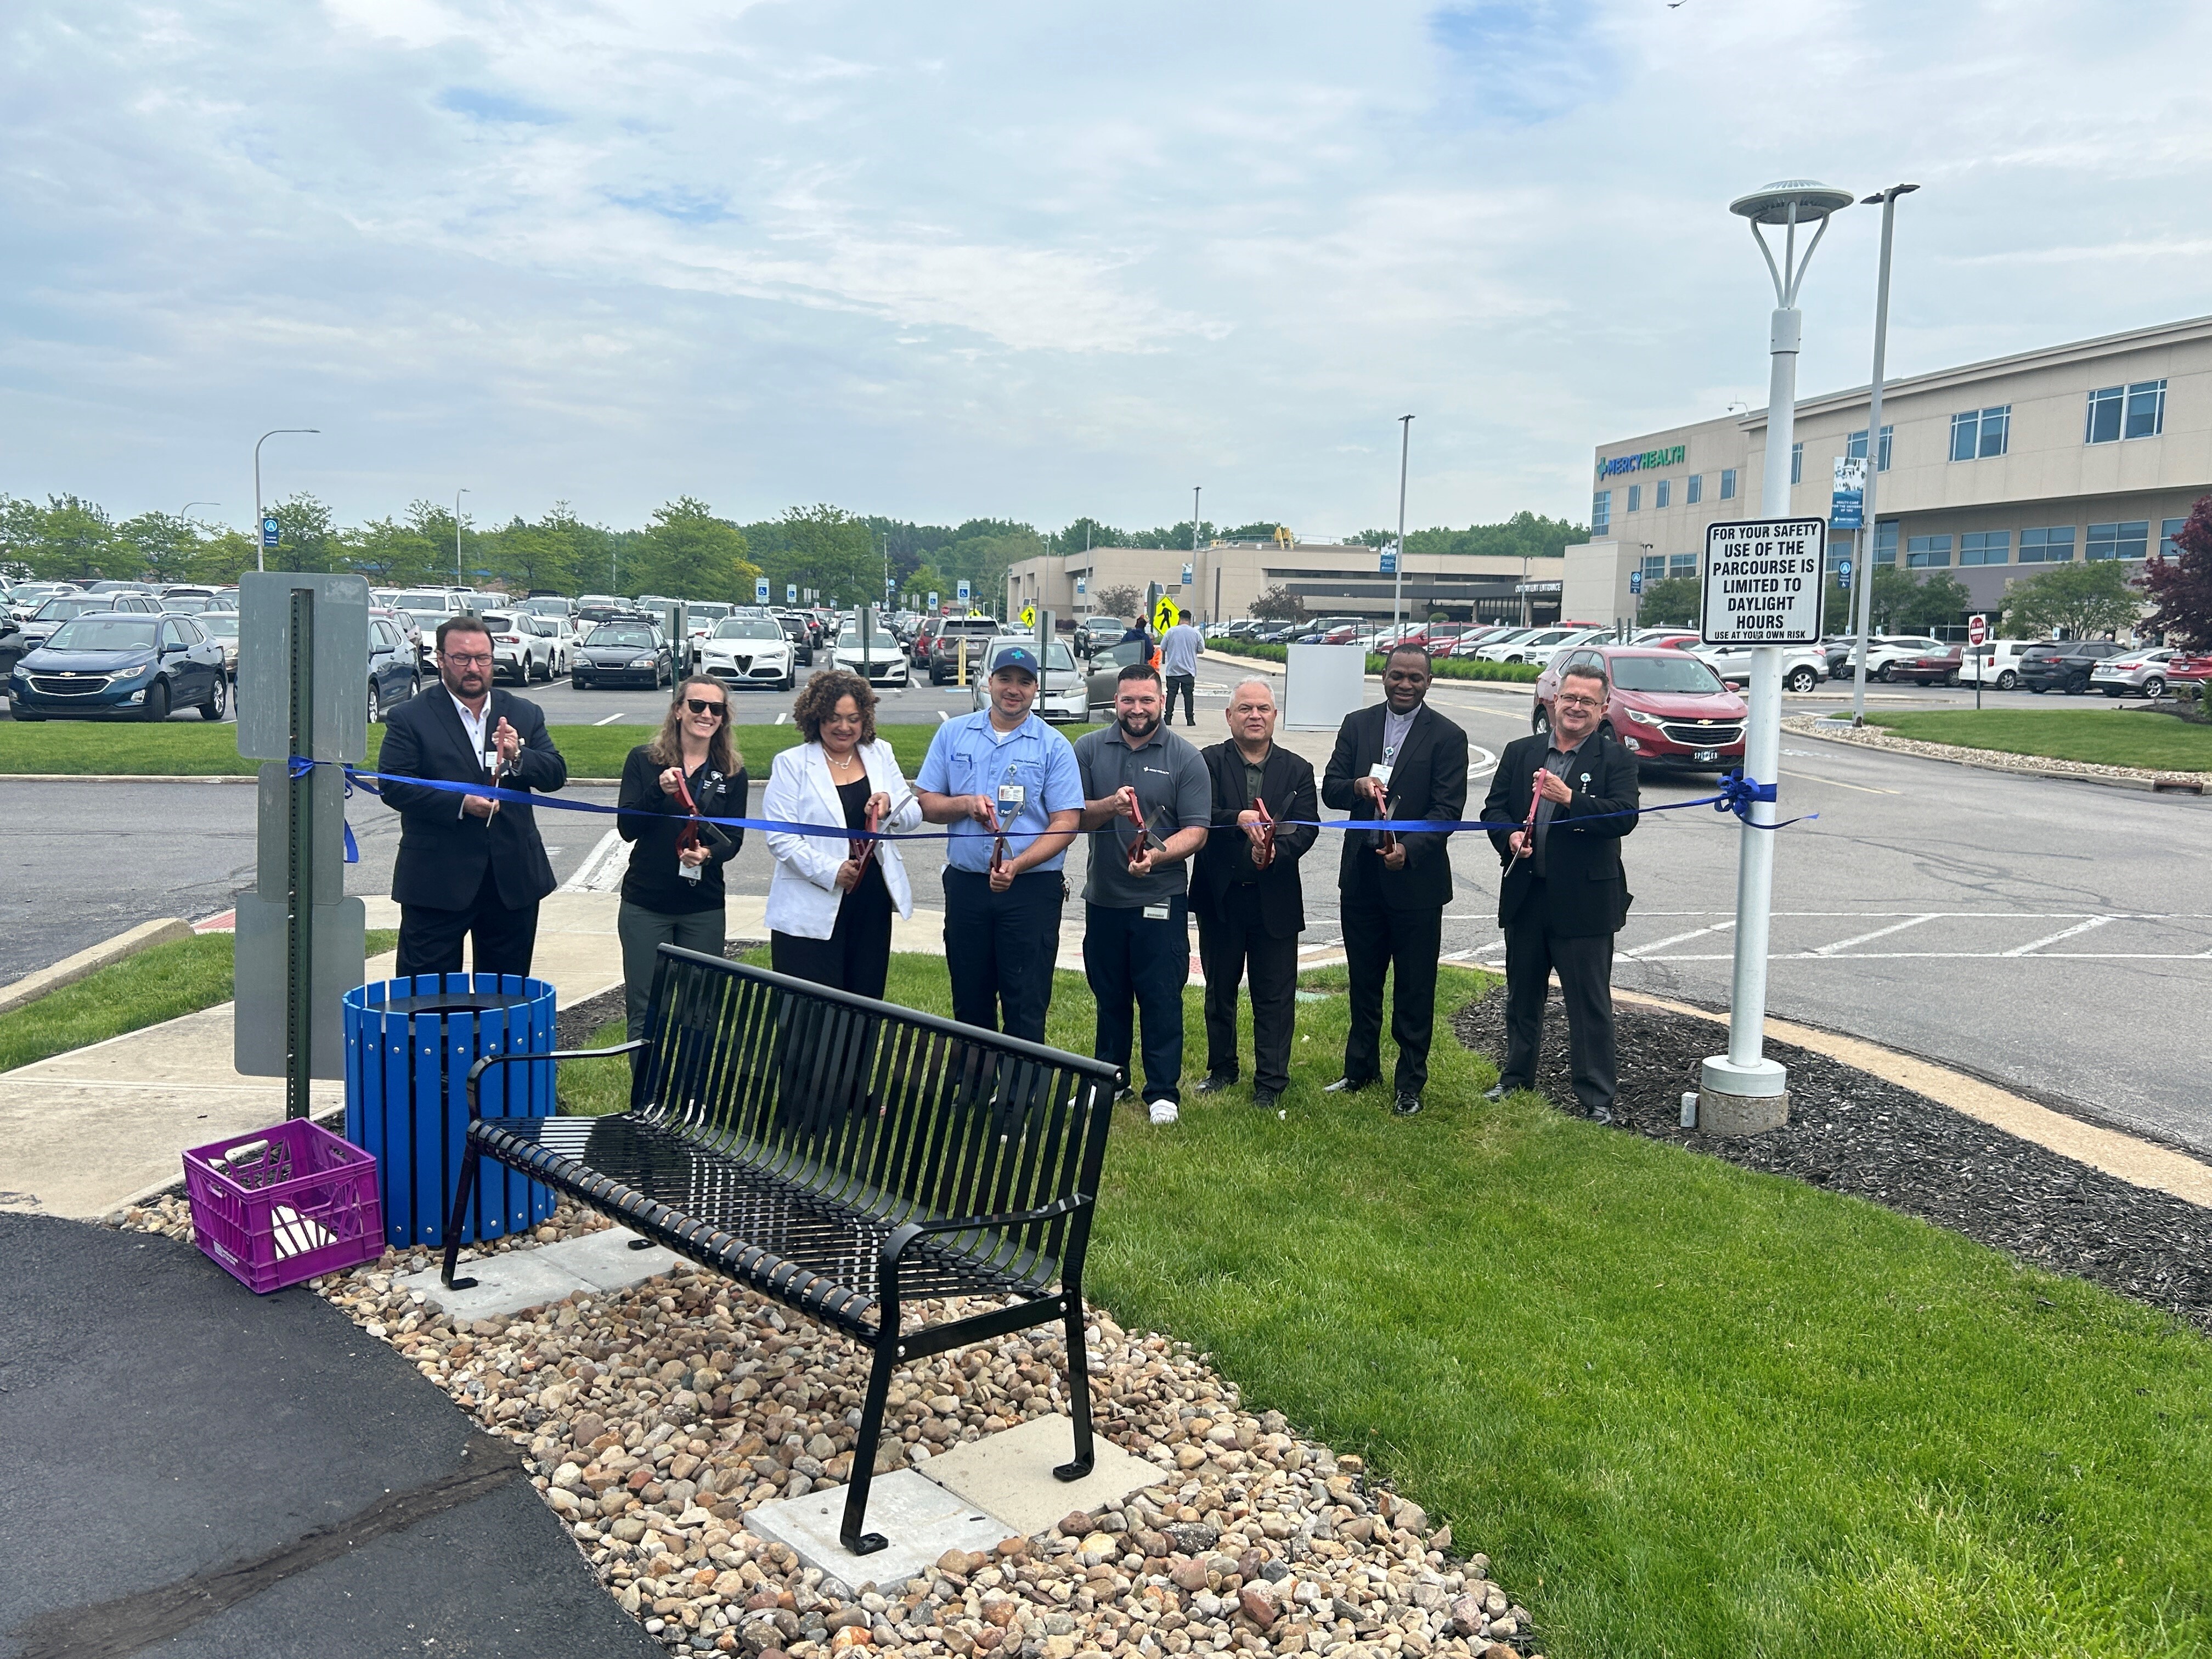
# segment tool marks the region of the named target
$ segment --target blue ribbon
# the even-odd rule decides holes
[[[349,820],[341,817],[344,849],[343,862],[356,865],[360,861],[358,845]],[[287,763],[288,777],[295,781],[306,775],[318,764],[328,764],[296,756],[289,757]],[[348,775],[343,792],[344,796],[349,799],[354,791],[350,769],[347,769]]]
[[[476,795],[527,806],[612,816],[629,815],[659,818],[673,816],[653,809],[606,805],[477,783],[387,775],[343,765],[349,793],[356,783],[366,793],[381,798],[383,793],[369,782],[398,783],[444,793]],[[1577,815],[1571,822],[1584,823],[1712,805],[1717,811],[1732,812],[1756,829],[1778,829],[1785,825],[1757,824],[1748,816],[1752,801],[1777,799],[1776,785],[1749,783],[1738,774],[1726,774],[1719,780],[1720,793],[1683,801],[1615,812]],[[857,831],[843,826],[738,817],[702,817],[697,821],[721,827],[842,840],[910,841],[950,841],[956,834],[986,833],[977,830]],[[1522,822],[1348,819],[1336,820],[1275,820],[1278,827],[1310,827],[1336,831],[1388,831],[1395,835],[1490,832],[1509,833],[1526,828]],[[292,757],[293,776],[317,765],[343,764]],[[1785,821],[1792,824],[1818,817],[1816,813]]]

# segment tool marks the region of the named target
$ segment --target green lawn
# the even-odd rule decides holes
[[[1869,714],[1868,721],[1912,739],[2096,763],[2170,770],[2212,771],[2212,726],[2196,725],[2161,714],[2088,710],[2040,711],[1991,709]]]
[[[233,996],[233,935],[211,933],[154,946],[0,1017],[0,1072],[226,1002]],[[371,957],[395,949],[398,933],[390,930],[368,930],[366,953]]]
[[[0,723],[0,774],[254,775],[259,764],[237,754],[235,726],[174,723],[157,726],[57,721],[34,724]],[[642,721],[611,726],[562,726],[548,728],[575,777],[618,777],[629,751],[652,735]],[[732,732],[755,782],[765,782],[774,755],[802,740],[796,726],[763,724],[734,726]],[[890,743],[909,779],[918,769],[937,726],[933,724],[883,725],[878,734]],[[380,749],[382,727],[368,727],[369,766]],[[1073,739],[1092,727],[1072,724],[1060,728]]]
[[[2212,1652],[2212,1370],[2201,1337],[2093,1286],[2027,1270],[1960,1237],[1863,1203],[1559,1115],[1531,1096],[1482,1103],[1493,1067],[1440,1032],[1427,1113],[1395,1121],[1376,1091],[1348,1101],[1318,1092],[1341,1060],[1343,1002],[1303,1004],[1286,1117],[1254,1112],[1244,1088],[1216,1103],[1194,1097],[1176,1128],[1154,1131],[1132,1109],[1117,1121],[1091,1258],[1090,1292],[1125,1322],[1169,1331],[1208,1352],[1255,1410],[1273,1407],[1340,1449],[1355,1449],[1498,1563],[1495,1574],[1533,1609],[1553,1659],[1682,1656],[2170,1656]],[[941,1011],[948,1006],[942,963],[915,956],[894,961],[893,1000]],[[1079,976],[1060,975],[1049,1036],[1087,1049],[1090,1006]],[[1474,994],[1480,977],[1448,969],[1443,1006]],[[1201,1030],[1194,988],[1185,1030]]]

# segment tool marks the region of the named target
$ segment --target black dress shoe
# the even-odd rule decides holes
[[[1358,1092],[1378,1080],[1373,1077],[1357,1079],[1346,1076],[1325,1086],[1324,1092]]]
[[[1609,1109],[1601,1107],[1590,1114],[1590,1121],[1601,1125],[1611,1125],[1613,1121],[1613,1115]]]
[[[1234,1074],[1211,1073],[1195,1085],[1195,1092],[1208,1094],[1221,1091],[1232,1086],[1237,1080]]]
[[[1507,1091],[1505,1085],[1501,1081],[1485,1092],[1484,1097],[1486,1101],[1494,1102],[1501,1101]]]
[[[1414,1092],[1401,1090],[1396,1092],[1392,1109],[1394,1115],[1408,1116],[1419,1114],[1423,1109],[1423,1103],[1419,1095]]]
[[[1281,1097],[1279,1091],[1255,1086],[1252,1097],[1254,1107],[1261,1109],[1272,1109],[1278,1106]]]

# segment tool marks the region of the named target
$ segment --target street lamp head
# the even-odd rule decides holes
[[[1862,199],[1860,205],[1873,205],[1882,204],[1904,194],[1917,191],[1920,187],[1917,183],[1900,183]]]
[[[1832,214],[1853,204],[1855,198],[1850,191],[1809,179],[1789,179],[1769,184],[1759,190],[1738,198],[1730,204],[1730,212],[1759,224],[1782,225],[1823,221]]]

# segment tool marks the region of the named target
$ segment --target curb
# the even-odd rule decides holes
[[[1795,734],[1864,750],[2025,777],[2084,783],[2154,794],[2181,793],[2202,795],[2208,780],[2206,775],[2150,771],[2143,769],[2127,769],[2105,772],[2080,771],[2033,763],[2033,757],[2014,756],[2008,751],[1979,750],[1911,739],[1906,741],[1947,752],[1931,754],[1850,734],[1855,729],[1835,730],[1827,717],[1799,715],[1785,718],[1784,729]]]
[[[195,938],[191,924],[180,919],[167,919],[141,924],[42,969],[37,969],[0,989],[0,1015],[11,1012],[155,945]]]

